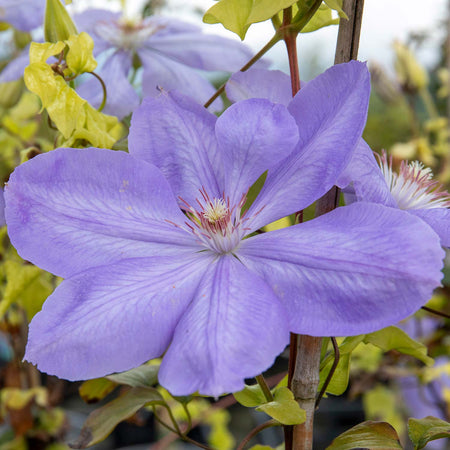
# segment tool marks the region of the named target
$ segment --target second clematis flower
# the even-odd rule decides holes
[[[402,160],[397,174],[393,167],[392,158],[388,158],[384,151],[381,156],[377,155],[380,164],[376,161],[375,155],[365,141],[361,140],[354,153],[351,161],[336,183],[341,187],[346,188],[355,198],[347,197],[348,202],[353,200],[377,203],[407,211],[425,221],[440,236],[441,246],[450,247],[450,195],[433,177],[431,170],[418,161],[408,162]]]
[[[235,103],[218,118],[187,97],[174,92],[146,99],[133,115],[129,139],[130,154],[99,149],[59,149],[32,159],[15,170],[6,188],[6,219],[10,238],[22,257],[65,279],[31,322],[25,358],[42,371],[72,380],[92,378],[131,368],[164,353],[159,375],[159,382],[176,396],[196,392],[214,396],[242,389],[245,378],[255,376],[270,366],[289,341],[289,332],[318,336],[362,334],[396,323],[425,304],[440,281],[443,253],[436,235],[424,222],[405,212],[376,204],[356,203],[302,224],[263,234],[254,233],[266,224],[307,207],[331,188],[349,161],[360,138],[366,119],[369,94],[369,77],[365,64],[354,62],[334,67],[307,84],[286,107],[261,98]],[[247,211],[246,196],[251,185],[266,172],[265,184]]]

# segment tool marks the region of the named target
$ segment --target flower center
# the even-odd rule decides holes
[[[394,172],[392,166],[392,157],[388,158],[384,150],[381,156],[377,155],[382,173],[390,190],[400,209],[406,210],[411,209],[450,208],[450,196],[448,192],[444,190],[442,186],[438,181],[434,181],[432,172],[430,168],[424,167],[422,163],[418,161],[414,161],[410,163],[402,160],[398,173]]]
[[[215,252],[220,254],[232,252],[238,245],[249,229],[244,226],[248,220],[245,216],[246,211],[242,212],[242,209],[246,201],[246,197],[244,194],[237,205],[230,206],[230,200],[224,194],[222,198],[210,198],[204,188],[200,189],[201,198],[196,200],[198,207],[195,208],[180,197],[184,205],[182,208],[190,220],[185,223],[190,231],[195,235],[202,245]]]
[[[155,25],[147,22],[139,21],[133,21],[129,19],[122,19],[112,22],[100,21],[97,26],[97,34],[116,47],[132,51],[142,47],[143,43],[152,35],[163,27],[160,25]]]

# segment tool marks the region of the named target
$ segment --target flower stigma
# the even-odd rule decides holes
[[[406,161],[401,162],[398,174],[392,169],[392,156],[388,158],[384,150],[381,156],[376,154],[380,167],[382,173],[393,197],[396,201],[399,208],[404,210],[413,209],[450,208],[450,195],[438,181],[433,180],[433,174],[430,168],[424,166],[421,162],[417,161],[410,162]]]
[[[197,206],[195,208],[179,196],[182,203],[182,208],[190,220],[185,222],[188,231],[196,236],[197,240],[208,249],[219,254],[231,253],[238,246],[240,242],[250,229],[244,225],[250,220],[246,216],[246,211],[242,210],[246,202],[246,195],[243,194],[240,201],[235,205],[231,206],[230,199],[223,194],[222,198],[211,198],[203,187],[199,191],[201,195],[201,199],[196,198]],[[256,216],[262,209],[255,214]],[[173,223],[176,227],[180,226]]]
[[[152,35],[165,26],[161,25],[157,25],[140,20],[134,20],[127,18],[123,18],[116,21],[100,21],[97,25],[97,32],[104,39],[108,41],[113,45],[119,48],[132,51],[142,47],[143,43]]]

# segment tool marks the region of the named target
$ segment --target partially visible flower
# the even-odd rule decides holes
[[[45,0],[0,0],[0,22],[5,22],[10,24],[21,31],[28,32],[42,25],[43,21],[45,6]]]
[[[139,104],[139,96],[130,83],[129,76],[138,58],[143,67],[142,86],[145,95],[154,97],[159,94],[158,87],[167,90],[176,89],[202,103],[206,102],[216,90],[200,71],[222,71],[233,72],[237,70],[251,58],[252,54],[243,44],[223,37],[202,33],[201,29],[193,25],[168,18],[157,16],[148,17],[142,20],[134,21],[121,17],[119,13],[95,9],[85,11],[75,18],[79,30],[88,32],[94,38],[96,55],[109,49],[99,73],[106,83],[108,96],[105,112],[121,118],[135,109]],[[103,93],[94,79],[80,85],[79,92],[95,106],[101,104]],[[220,100],[215,103],[215,109],[221,109]]]
[[[370,87],[366,65],[353,62],[330,69],[303,88],[287,107],[262,99],[250,99],[234,104],[218,118],[189,98],[175,92],[145,99],[132,118],[129,140],[130,154],[99,149],[60,149],[38,156],[16,168],[6,188],[6,215],[9,237],[23,258],[65,278],[31,323],[25,358],[46,372],[70,379],[86,379],[128,369],[164,353],[159,375],[159,382],[176,396],[197,392],[214,396],[243,388],[245,379],[266,370],[288,342],[290,332],[319,336],[360,334],[383,328],[411,314],[428,300],[440,280],[443,253],[436,234],[420,220],[400,210],[363,202],[342,208],[305,223],[262,234],[253,233],[266,224],[305,208],[330,189],[348,163],[365,125]],[[253,204],[245,211],[247,190],[267,171],[265,183]]]
[[[392,166],[392,160],[388,159],[385,153],[379,158],[380,164],[376,162],[374,155],[369,146],[361,139],[350,163],[338,181],[338,185],[344,189],[352,182],[357,201],[381,203],[388,206],[405,210],[414,215],[419,217],[432,227],[439,236],[444,247],[450,247],[450,196],[437,181],[433,180],[431,170],[416,161],[409,163],[403,160],[397,173]]]

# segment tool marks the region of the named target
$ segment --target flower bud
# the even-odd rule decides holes
[[[61,2],[61,0],[47,0],[46,4],[44,26],[44,34],[47,42],[55,42],[67,40],[72,35],[78,34],[76,27],[69,15],[65,7]]]
[[[405,91],[411,93],[415,93],[426,87],[428,83],[428,76],[424,68],[419,63],[409,48],[397,40],[394,44],[394,49],[396,54],[396,58],[394,65],[399,82]]]

